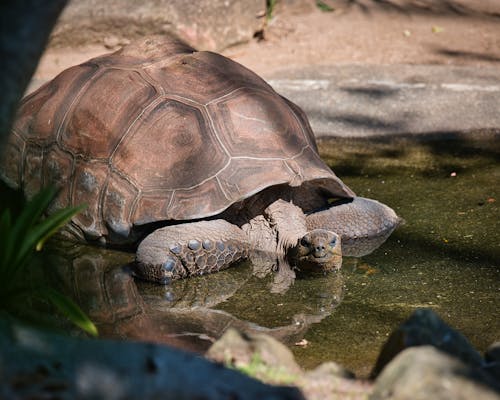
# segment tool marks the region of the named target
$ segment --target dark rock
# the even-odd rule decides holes
[[[479,369],[472,367],[453,357],[431,346],[406,349],[401,353],[382,371],[375,384],[370,400],[447,400],[451,399],[458,400],[480,399],[485,400],[496,400],[500,399],[499,385],[490,376]]]
[[[500,362],[500,341],[498,341],[489,346],[485,353],[485,360],[488,362]]]
[[[40,331],[0,319],[0,399],[52,398],[79,399],[207,399],[304,399],[296,388],[268,386],[235,371],[227,369],[193,354],[154,344],[121,341],[81,339]]]
[[[497,341],[490,346],[485,353],[485,364],[483,370],[492,375],[496,379],[500,382],[500,341]]]
[[[64,11],[52,35],[51,44],[59,46],[72,46],[93,43],[103,44],[110,49],[147,35],[168,34],[176,36],[198,49],[209,50],[219,50],[251,39],[256,31],[261,28],[262,22],[257,16],[265,7],[265,2],[261,0],[205,0],[195,1],[173,0],[160,0],[152,2],[140,2],[129,0],[72,0]]]
[[[460,333],[447,325],[435,312],[430,309],[419,309],[412,314],[409,319],[405,322],[392,333],[382,349],[372,373],[372,377],[376,377],[389,362],[399,353],[407,348],[416,346],[431,345],[442,351],[458,358],[468,365],[475,367],[480,367],[483,362],[481,355],[476,351],[467,339]]]

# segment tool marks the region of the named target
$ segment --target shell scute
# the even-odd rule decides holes
[[[118,148],[111,161],[114,167],[129,178],[142,190],[167,190],[186,189],[200,184],[211,176],[215,175],[228,162],[228,157],[223,151],[216,136],[199,109],[170,99],[166,99],[159,103],[135,124],[128,136]]]
[[[172,199],[173,193],[172,191],[156,191],[151,193],[143,193],[139,195],[136,204],[132,213],[131,220],[134,225],[140,226],[151,222],[158,221],[157,215],[160,214],[167,215],[168,209]]]
[[[168,40],[167,38],[159,36],[147,37],[137,41],[133,45],[126,46],[113,53],[94,58],[87,63],[89,63],[101,66],[126,67],[128,68],[132,67],[137,68],[154,64],[159,62],[168,60],[179,55],[188,54],[196,52],[192,47],[180,41],[174,40]]]
[[[56,199],[51,204],[49,211],[56,210],[68,206],[70,203],[70,185],[66,184],[71,181],[74,160],[73,156],[68,153],[63,151],[56,146],[53,146],[44,153],[44,163],[43,168],[44,182],[58,182],[59,193]]]
[[[173,192],[172,200],[165,213],[170,217],[167,219],[189,219],[202,218],[210,215],[214,215],[222,211],[235,201],[229,199],[227,195],[222,189],[218,179],[214,177],[205,181],[200,185],[186,189],[177,190]]]
[[[75,168],[75,172],[73,178],[72,190],[71,194],[72,204],[85,204],[86,208],[82,211],[73,217],[72,221],[83,230],[87,239],[95,239],[108,234],[102,221],[101,206],[101,196],[103,188],[105,188],[109,171],[108,164],[97,162],[88,163],[77,160]]]
[[[207,104],[218,98],[242,87],[255,87],[270,90],[270,86],[246,68],[220,55],[209,52],[197,52],[180,56],[172,62],[158,63],[144,69],[151,77],[156,82],[169,94],[192,100],[201,104]]]
[[[108,159],[131,124],[141,113],[145,105],[151,102],[156,93],[155,89],[148,83],[142,79],[137,71],[127,71],[116,69],[107,69],[93,79],[84,92],[80,94],[79,99],[74,106],[60,135],[60,144],[74,154],[90,159]]]
[[[106,187],[106,191],[103,198],[102,216],[109,233],[123,239],[129,236],[132,226],[130,218],[135,201],[138,194],[138,190],[132,183],[113,172]]]
[[[23,173],[23,185],[26,196],[30,198],[38,192],[43,186],[43,176],[42,172],[43,164],[43,147],[30,143],[26,147],[24,157],[25,159]]]
[[[13,131],[10,136],[10,139],[3,151],[2,157],[1,159],[3,164],[0,170],[0,179],[14,189],[19,189],[22,185],[24,157],[26,144],[17,132]]]
[[[266,159],[276,158],[286,159],[294,156],[304,148],[308,143],[293,113],[282,99],[273,92],[244,88],[222,99],[216,103],[210,105],[210,109],[225,145],[232,157],[240,157]]]
[[[14,125],[14,130],[22,134],[26,140],[35,140],[38,144],[42,144],[46,145],[56,141],[56,137],[75,98],[88,80],[96,73],[97,69],[95,66],[74,66],[62,72],[50,82],[44,85],[36,91],[23,99],[20,105]]]

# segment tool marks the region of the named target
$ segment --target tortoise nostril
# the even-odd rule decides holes
[[[315,250],[319,252],[324,250],[326,248],[322,245],[319,245],[315,247]]]

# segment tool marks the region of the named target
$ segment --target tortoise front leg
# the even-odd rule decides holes
[[[391,208],[377,201],[360,197],[356,197],[352,199],[342,200],[332,204],[327,208],[308,214],[306,217],[307,228],[310,230],[315,229],[324,229],[332,231],[336,233],[341,237],[342,247],[342,252],[344,255],[361,256],[369,253],[381,245],[402,221]]]
[[[171,280],[207,273],[215,272],[228,267],[232,263],[248,256],[249,247],[246,235],[240,228],[224,220],[216,220],[187,223],[160,228],[149,235],[140,243],[136,253],[135,271],[137,276],[143,279],[167,285]]]

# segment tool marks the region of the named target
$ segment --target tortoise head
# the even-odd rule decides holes
[[[323,229],[314,229],[305,234],[299,241],[297,245],[291,253],[293,258],[302,265],[304,264],[313,268],[318,267],[325,271],[340,269],[342,262],[341,240],[339,235],[331,231]]]

